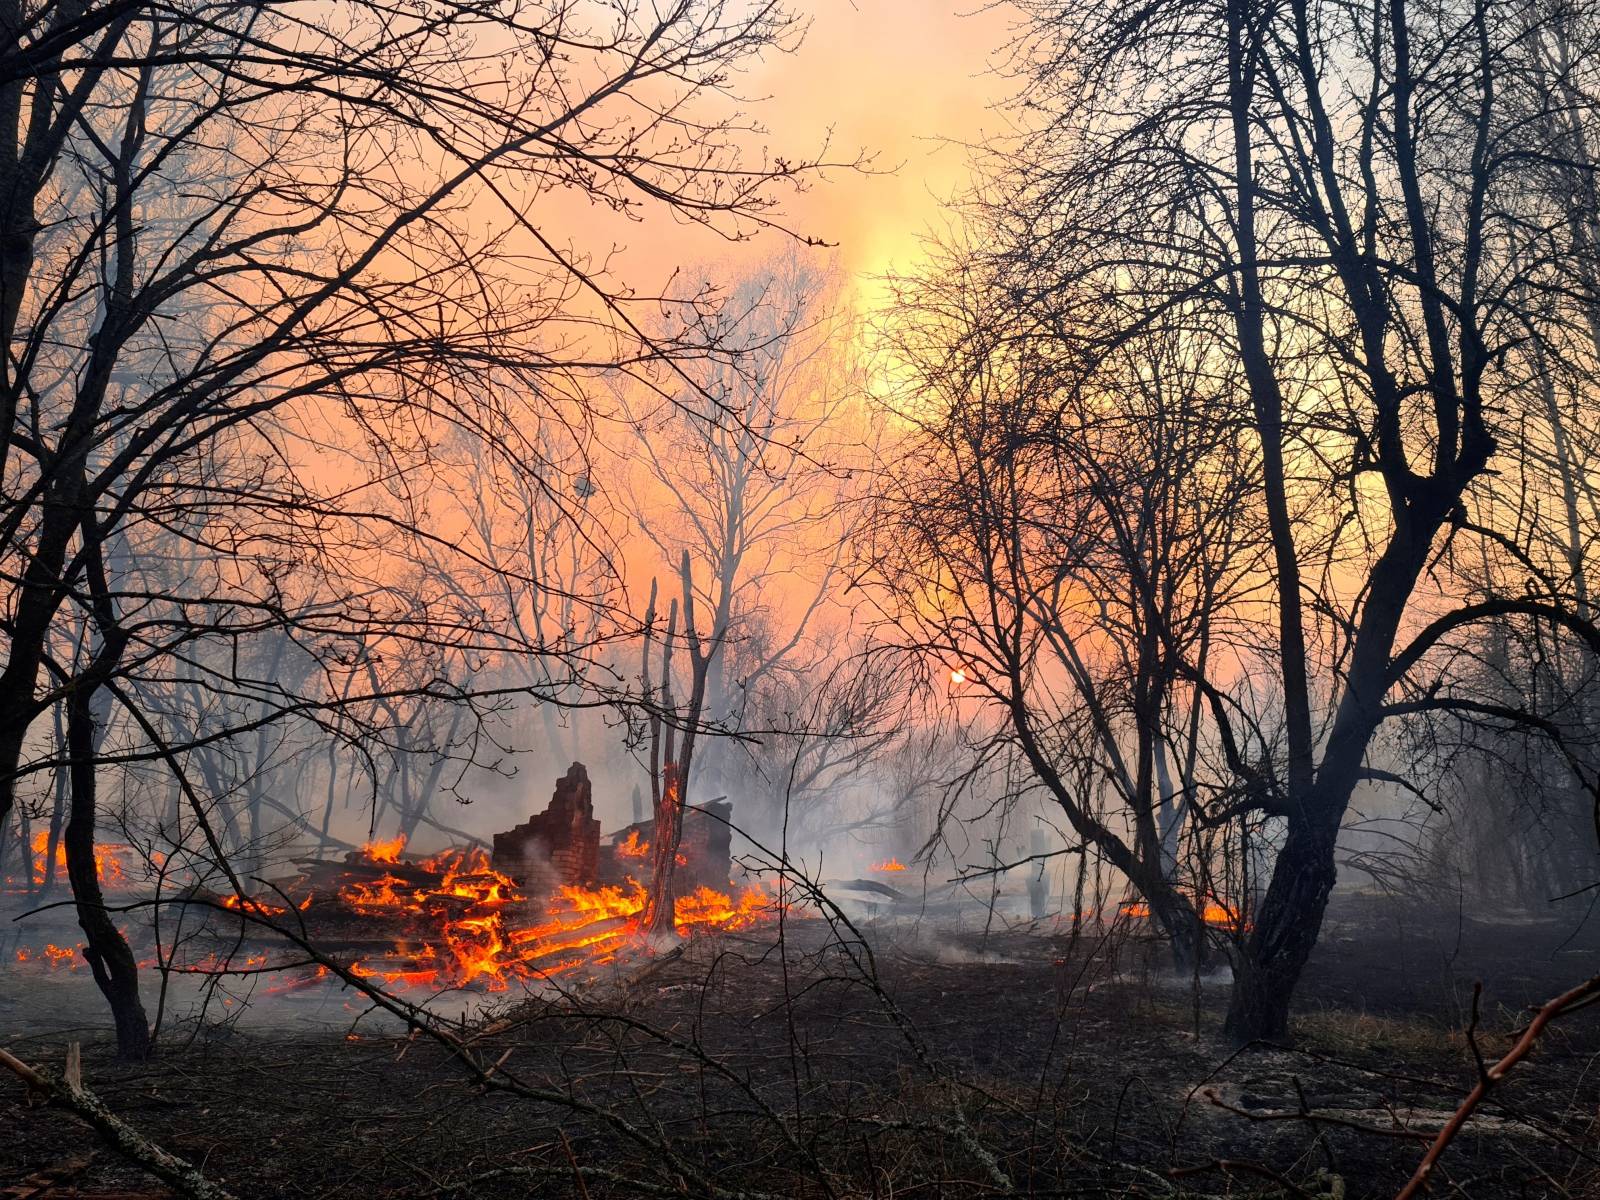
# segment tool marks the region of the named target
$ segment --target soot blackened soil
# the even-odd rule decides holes
[[[873,960],[818,922],[791,922],[783,955],[766,934],[697,939],[680,953],[553,996],[519,1001],[449,1032],[490,1081],[473,1080],[449,1047],[365,1019],[343,1034],[207,1025],[171,1034],[154,1062],[121,1065],[102,1035],[82,1033],[86,1083],[122,1118],[241,1197],[656,1196],[962,1197],[991,1195],[1384,1196],[1395,1194],[1476,1076],[1471,1042],[1474,984],[1481,981],[1476,1040],[1492,1061],[1531,1005],[1598,971],[1595,936],[1554,920],[1415,916],[1408,905],[1367,898],[1341,901],[1303,985],[1293,1047],[1229,1048],[1217,1038],[1227,980],[1172,973],[1157,949],[1122,931],[1096,938],[1030,929],[985,937],[900,928],[872,932]],[[1552,1031],[1447,1151],[1431,1195],[1600,1197],[1600,1149],[1596,1140],[1600,1011],[1579,1013]],[[22,1086],[1,1079],[0,1196],[162,1196],[163,1187],[113,1154],[69,1114],[28,1102]],[[30,1033],[25,1001],[5,1008],[4,1044],[25,1061],[60,1063],[67,1035]]]

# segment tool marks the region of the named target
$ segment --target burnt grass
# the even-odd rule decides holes
[[[1482,982],[1475,1039],[1492,1062],[1534,1005],[1598,971],[1600,936],[1567,920],[1427,914],[1413,902],[1366,897],[1341,899],[1302,987],[1292,1046],[1228,1047],[1218,1038],[1226,977],[1178,978],[1156,947],[1123,930],[1102,938],[1017,929],[990,935],[871,930],[877,980],[821,920],[790,921],[781,955],[771,933],[698,937],[681,951],[552,997],[520,1000],[448,1032],[501,1090],[471,1079],[453,1052],[432,1039],[368,1017],[339,1033],[209,1022],[167,1031],[156,1060],[120,1064],[102,1031],[41,1031],[24,998],[0,1010],[0,1043],[26,1062],[59,1065],[69,1039],[83,1042],[84,1082],[127,1122],[240,1197],[658,1196],[959,1197],[1007,1194],[1050,1196],[1393,1196],[1473,1080],[1473,983]],[[1429,1195],[1600,1197],[1600,1009],[1557,1024],[1446,1151]],[[64,1111],[38,1102],[9,1074],[0,1079],[0,1197],[152,1197],[170,1194]]]

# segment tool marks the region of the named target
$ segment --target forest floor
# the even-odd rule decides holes
[[[1483,983],[1475,1039],[1492,1062],[1533,1005],[1600,971],[1600,922],[1436,913],[1411,900],[1341,897],[1300,991],[1292,1046],[1227,1047],[1217,1035],[1228,987],[1225,975],[1179,978],[1138,937],[1081,938],[1017,928],[998,935],[874,929],[874,969],[817,920],[788,922],[781,956],[769,930],[695,938],[680,954],[558,996],[502,1002],[449,1032],[450,1046],[367,1017],[347,993],[332,1010],[343,1024],[295,1019],[292,1007],[265,1023],[211,1022],[166,1031],[159,1057],[140,1065],[117,1063],[100,1018],[92,1026],[20,971],[0,978],[0,1044],[28,1063],[60,1064],[68,1041],[82,1041],[85,1083],[127,1122],[241,1198],[573,1196],[577,1200],[663,1195],[739,1197],[1200,1196],[1394,1196],[1476,1077],[1471,1040],[1474,983]],[[1446,1151],[1430,1195],[1600,1197],[1600,1009],[1557,1024]],[[0,1198],[155,1197],[169,1194],[63,1111],[29,1100],[18,1080],[0,1078]],[[488,1084],[468,1078],[461,1055],[491,1070]]]

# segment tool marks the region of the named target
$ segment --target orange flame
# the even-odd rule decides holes
[[[361,847],[361,854],[369,860],[379,863],[398,863],[407,841],[405,834],[401,834],[392,839],[382,841],[374,840],[368,842]]]
[[[26,947],[18,948],[15,956],[18,963],[39,963],[51,970],[64,967],[70,970],[76,970],[79,965],[79,949],[75,947],[63,947],[47,942],[42,949],[36,952]]]
[[[873,864],[871,868],[873,871],[884,872],[892,872],[903,871],[908,868],[896,858],[892,857],[880,863]]]
[[[631,830],[626,839],[616,844],[616,852],[620,857],[635,858],[644,858],[649,854],[650,842],[641,840],[637,830]]]
[[[541,904],[529,898],[514,880],[493,868],[487,854],[480,848],[446,850],[427,859],[400,861],[403,839],[363,846],[344,882],[336,887],[337,904],[351,914],[386,919],[384,929],[394,931],[386,948],[362,954],[347,966],[351,973],[394,988],[507,990],[513,982],[539,982],[585,967],[612,962],[639,935],[646,889],[633,877],[616,886],[563,887]],[[742,929],[771,915],[775,900],[756,887],[729,894],[702,886],[677,899],[676,930],[685,937],[701,929]],[[202,974],[271,974],[278,970],[263,951],[211,953],[168,965],[179,971]],[[313,894],[288,898],[220,897],[221,908],[270,918],[312,905]],[[76,949],[51,946],[17,949],[16,961],[48,969],[77,969],[82,958]],[[315,986],[332,975],[327,967],[284,963],[283,974],[268,986],[270,992],[292,992]]]
[[[630,878],[621,886],[561,887],[538,919],[526,923],[531,903],[512,879],[493,869],[482,849],[451,850],[371,880],[354,881],[339,889],[340,901],[364,915],[405,914],[425,930],[415,945],[398,943],[391,953],[353,965],[352,972],[390,986],[440,988],[474,985],[504,991],[512,981],[550,978],[586,964],[606,964],[637,932],[646,897],[642,885]],[[772,898],[755,888],[732,897],[703,886],[678,900],[676,926],[681,935],[701,927],[745,928],[771,911]],[[634,836],[617,847],[629,857],[640,857],[649,849]],[[390,861],[368,853],[373,863]]]
[[[1215,927],[1231,929],[1239,927],[1239,915],[1226,906],[1213,899],[1207,899],[1201,907],[1201,919],[1205,924]],[[1150,918],[1151,913],[1150,905],[1144,902],[1129,902],[1120,905],[1118,909],[1119,914],[1130,919],[1139,920]]]
[[[129,883],[129,876],[123,860],[131,857],[134,853],[132,847],[119,844],[97,844],[94,851],[96,873],[103,886],[112,887],[124,886]],[[32,854],[32,881],[34,886],[41,886],[45,881],[47,873],[47,858],[49,847],[49,830],[42,829],[35,832],[29,844]],[[55,851],[55,864],[59,873],[64,874],[68,868],[64,840],[58,841]]]
[[[222,898],[220,902],[223,908],[251,913],[263,916],[273,916],[282,915],[290,911],[286,905],[271,903],[247,897],[242,900],[239,896],[230,894]],[[308,896],[294,907],[303,912],[310,907],[313,897]]]

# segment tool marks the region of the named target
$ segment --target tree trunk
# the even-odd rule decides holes
[[[53,771],[53,804],[43,849],[42,878],[39,882],[39,894],[41,898],[48,896],[54,889],[57,877],[56,871],[58,852],[67,815],[70,786],[70,767],[66,760],[69,756],[66,750],[66,733],[64,724],[63,705],[58,702],[54,707],[53,719],[56,748],[63,760]]]
[[[663,784],[656,808],[654,835],[652,840],[653,868],[642,925],[646,933],[653,935],[668,935],[675,932],[675,880],[676,860],[681,841],[683,810],[683,787],[679,763],[668,761],[663,768]]]
[[[1229,1009],[1224,1024],[1224,1034],[1238,1045],[1260,1039],[1281,1039],[1287,1035],[1289,1008],[1298,981],[1317,939],[1336,875],[1334,848],[1338,824],[1328,829],[1304,816],[1290,820],[1287,835],[1254,925],[1237,960]]]
[[[724,591],[707,651],[695,626],[695,601],[690,554],[685,548],[679,562],[684,642],[690,662],[691,678],[688,705],[682,716],[682,742],[676,746],[671,725],[667,728],[664,746],[660,719],[652,721],[651,765],[655,816],[653,871],[643,915],[643,929],[651,935],[666,936],[675,933],[675,875],[687,789],[694,769],[697,738],[705,701],[708,676],[715,663],[728,628],[730,595]],[[680,603],[675,598],[670,609],[661,665],[663,709],[672,709],[671,661]],[[646,625],[652,624],[656,592],[653,584]],[[648,660],[650,644],[646,639],[644,682],[649,695]]]
[[[78,693],[69,702],[67,738],[71,780],[71,808],[65,835],[67,868],[74,895],[78,921],[87,941],[83,953],[112,1011],[120,1056],[133,1061],[148,1058],[152,1049],[149,1025],[139,993],[137,963],[127,942],[106,910],[95,861],[96,792],[95,785],[96,735],[90,695]]]
[[[1152,916],[1167,938],[1175,969],[1180,973],[1190,973],[1198,966],[1203,967],[1207,961],[1209,948],[1197,901],[1192,903],[1167,881],[1144,891]]]

